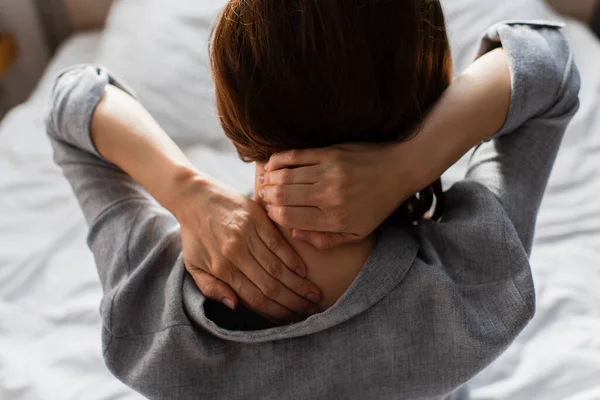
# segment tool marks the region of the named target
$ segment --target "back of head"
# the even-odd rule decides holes
[[[274,153],[291,149],[314,148],[350,142],[385,142],[406,140],[415,132],[426,113],[449,85],[451,78],[451,58],[440,1],[430,0],[231,0],[225,8],[213,32],[211,52],[218,110],[222,126],[244,160],[264,162]]]

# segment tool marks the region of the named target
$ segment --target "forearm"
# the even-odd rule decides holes
[[[443,173],[473,147],[490,137],[501,129],[508,115],[511,95],[511,81],[507,57],[503,49],[499,48],[484,55],[476,61],[458,78],[453,82],[427,116],[421,130],[411,144],[419,159],[420,170],[416,177],[415,191],[424,188],[440,177]],[[407,144],[402,143],[396,146],[399,152],[407,150],[401,148]]]
[[[91,123],[91,135],[98,152],[107,160],[119,167],[143,187],[160,203],[172,213],[178,198],[178,194],[185,188],[185,184],[193,180],[200,182],[203,178],[179,148],[168,136],[140,103],[123,91],[111,85],[107,85],[104,96],[96,108]]]
[[[367,237],[407,199],[433,183],[452,165],[473,146],[488,138],[501,129],[507,116],[511,97],[511,82],[507,59],[502,49],[496,49],[482,56],[459,78],[449,87],[425,119],[422,128],[412,140],[391,144],[347,144],[320,150],[307,150],[278,154],[270,158],[268,171],[264,178],[265,186],[262,198],[271,206],[269,216],[285,228],[314,232],[328,232],[347,236],[326,237],[313,235],[310,241],[321,248],[330,248],[337,244]],[[292,189],[300,179],[309,179],[328,189],[328,195],[313,201],[308,195],[301,198]],[[323,173],[318,171],[332,171],[335,166],[342,166],[336,170],[345,172],[342,177],[335,173]],[[301,166],[313,166],[318,164],[319,168],[306,169],[302,170]],[[370,214],[365,212],[365,204],[372,205]],[[349,216],[341,223],[339,215]],[[312,196],[317,199],[316,191]]]

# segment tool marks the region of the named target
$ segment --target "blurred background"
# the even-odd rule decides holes
[[[52,55],[61,43],[73,32],[101,27],[104,23],[112,0],[0,0],[0,33],[10,34],[12,39],[4,38],[1,52],[2,56],[0,70],[0,118],[12,107],[26,100],[41,76]],[[8,48],[14,46],[15,51],[18,43],[18,57],[10,57]]]
[[[130,84],[144,105],[201,170],[246,193],[252,187],[253,167],[240,162],[223,136],[214,112],[213,87],[208,65],[208,40],[210,28],[225,0],[0,0],[0,400],[93,400],[141,398],[112,377],[103,363],[100,340],[101,324],[98,309],[102,294],[92,257],[86,245],[86,224],[68,185],[52,160],[52,152],[45,134],[44,115],[53,83],[62,69],[77,63],[100,63]],[[472,399],[549,400],[600,400],[600,181],[600,41],[584,24],[561,16],[543,0],[441,0],[447,16],[456,74],[473,61],[481,34],[497,21],[536,19],[567,22],[566,31],[571,38],[582,77],[581,108],[567,132],[539,215],[532,261],[537,297],[537,316],[504,355],[471,382]],[[465,164],[462,160],[443,177],[446,188],[463,176]],[[595,0],[562,0],[563,4],[578,4]]]

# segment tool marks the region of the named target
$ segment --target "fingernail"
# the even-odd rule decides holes
[[[319,309],[315,307],[311,307],[307,309],[307,314],[312,315],[319,313]]]
[[[235,308],[234,302],[231,300],[227,298],[224,298],[222,301],[223,304],[232,310],[236,309]]]
[[[318,294],[311,292],[309,292],[306,296],[306,298],[310,301],[314,303],[318,303],[320,301],[320,297]]]
[[[266,206],[265,204],[265,209],[267,212],[268,214],[269,210],[270,212],[271,206],[267,204]]]
[[[303,278],[306,278],[306,272],[303,268],[299,267],[295,269],[296,274]]]
[[[269,171],[270,167],[269,163],[267,163],[264,168],[265,171]]]
[[[258,180],[259,184],[263,184],[265,179],[265,178],[264,174],[260,174],[258,178]]]
[[[264,196],[264,189],[260,189],[258,193],[260,198],[263,198]]]

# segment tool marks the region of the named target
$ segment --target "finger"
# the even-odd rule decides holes
[[[198,287],[204,296],[214,301],[222,303],[232,310],[236,308],[238,303],[238,299],[236,295],[230,287],[222,281],[204,271],[199,268],[192,268],[190,274]]]
[[[322,232],[311,232],[293,229],[292,236],[295,240],[306,242],[321,250],[326,250],[341,246],[346,244],[355,243],[362,239],[357,235]]]
[[[299,276],[299,274],[290,271],[278,257],[274,255],[266,245],[256,236],[252,241],[250,247],[250,252],[256,260],[271,277],[280,282],[295,293],[313,303],[318,303],[321,299],[321,294],[319,288],[311,282]]]
[[[265,171],[274,171],[282,168],[317,165],[320,161],[320,153],[318,149],[306,149],[300,150],[296,149],[272,155],[269,161],[265,167]]]
[[[287,324],[295,322],[299,322],[307,318],[303,316],[296,314],[289,314],[292,316],[281,319],[273,317],[262,312],[253,307],[249,304],[243,300],[240,300],[240,303],[244,305],[244,306],[260,316],[265,319],[277,324]]]
[[[309,231],[326,232],[331,231],[335,232],[340,230],[328,225],[323,211],[316,207],[297,207],[287,206],[267,205],[267,212],[271,220],[288,229],[299,229]]]
[[[322,204],[323,195],[323,191],[313,184],[298,184],[296,185],[286,185],[268,186],[262,187],[259,191],[259,196],[267,203],[282,206],[318,206]]]
[[[299,315],[275,301],[269,298],[242,272],[230,265],[232,273],[232,282],[231,287],[238,295],[241,301],[254,311],[262,315],[278,321],[293,321],[298,320]],[[252,259],[250,254],[247,258]]]
[[[270,251],[272,253],[284,263],[287,268],[302,277],[306,277],[306,265],[302,259],[295,250],[274,225],[267,215],[263,213],[263,217],[259,218],[259,222],[256,226],[256,232],[258,237],[262,242]]]
[[[260,314],[279,321],[288,321],[297,320],[299,315],[306,315],[304,311],[297,313],[279,302],[271,298],[270,296],[276,297],[275,294],[278,289],[273,289],[267,283],[267,274],[256,262],[248,261],[253,258],[249,254],[245,262],[235,274],[237,283],[234,288],[244,303],[248,304],[250,308]]]
[[[298,184],[310,184],[318,182],[320,180],[322,173],[322,168],[319,166],[310,166],[306,167],[302,167],[293,169],[284,168],[286,169],[280,169],[268,172],[265,171],[263,185],[275,185]]]
[[[299,296],[288,288],[281,282],[269,275],[257,261],[251,256],[245,258],[245,262],[238,266],[241,272],[261,291],[264,296],[289,310],[301,315],[311,315],[317,312],[316,306],[304,298]]]

